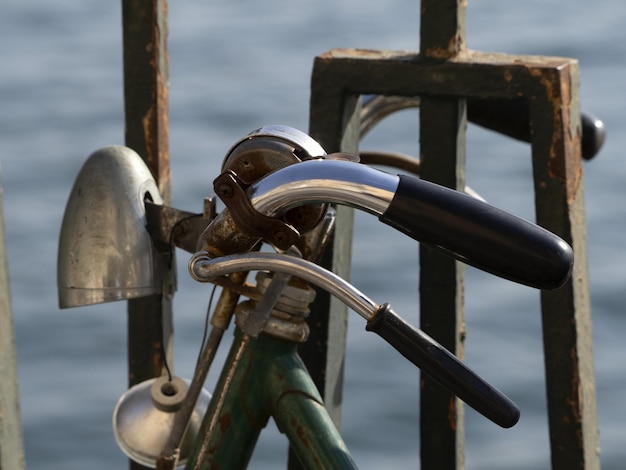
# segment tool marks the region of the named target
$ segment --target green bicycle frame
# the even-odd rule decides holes
[[[262,334],[257,338],[246,337],[237,327],[234,340],[208,410],[202,424],[200,436],[187,462],[186,469],[247,468],[261,430],[267,425],[269,418],[273,417],[279,430],[286,435],[304,468],[314,470],[323,468],[350,469],[357,468],[342,438],[324,407],[321,397],[297,351],[297,343]],[[224,400],[220,407],[219,417],[214,416],[221,396]],[[228,372],[234,364],[236,369],[229,379]],[[207,437],[211,421],[217,422]],[[236,357],[243,345],[243,353],[240,358]],[[195,462],[201,453],[201,462]]]

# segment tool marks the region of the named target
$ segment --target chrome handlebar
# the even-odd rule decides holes
[[[503,211],[465,194],[410,176],[397,176],[353,162],[329,159],[302,162],[279,169],[251,184],[236,204],[228,206],[235,220],[241,221],[240,228],[243,233],[257,213],[266,228],[268,217],[273,223],[294,208],[315,204],[337,203],[354,207],[375,215],[382,221],[418,241],[440,250],[464,262],[509,280],[541,289],[554,289],[561,286],[569,277],[573,262],[573,254],[570,246],[559,237],[532,223]],[[209,226],[203,237],[206,243],[201,247],[217,256],[247,250],[246,246],[252,247],[259,238],[252,237],[232,248],[232,230],[223,231],[221,227],[233,225],[232,221],[217,217]]]
[[[388,208],[398,187],[399,177],[356,163],[330,159],[332,160],[312,160],[289,166],[268,175],[250,186],[247,192],[248,197],[253,207],[259,212],[271,217],[276,217],[295,207],[315,203],[338,203],[360,209],[380,217]]]
[[[200,251],[194,254],[189,261],[189,271],[193,279],[199,282],[210,282],[219,277],[236,272],[259,271],[279,272],[295,276],[320,287],[336,297],[366,320],[370,320],[380,306],[374,302],[356,288],[339,276],[312,262],[296,257],[274,253],[259,252],[253,253],[240,253],[217,258],[211,257],[209,253]]]
[[[441,383],[479,412],[503,427],[513,426],[519,418],[519,410],[510,400],[478,376],[448,351],[418,329],[405,322],[387,304],[378,305],[345,280],[312,262],[282,254],[248,252],[263,239],[283,250],[303,237],[307,231],[315,230],[314,225],[300,231],[289,224],[289,212],[313,206],[314,218],[322,220],[317,212],[333,203],[347,205],[375,215],[382,221],[418,241],[445,252],[460,260],[502,277],[538,288],[553,289],[563,284],[569,277],[573,262],[572,249],[565,241],[537,225],[497,209],[479,199],[409,176],[396,176],[331,154],[327,156],[310,155],[306,148],[302,159],[302,138],[289,142],[290,133],[281,128],[277,136],[256,130],[245,142],[246,149],[236,146],[226,156],[224,172],[213,182],[217,193],[228,207],[213,219],[201,236],[198,245],[200,250],[189,261],[189,271],[196,281],[209,282],[228,274],[251,271],[267,271],[291,275],[323,288],[367,320],[367,330],[376,332],[405,357]],[[267,149],[275,168],[250,182],[249,166],[253,164],[248,158],[262,152],[264,148],[255,148],[254,136],[263,136],[258,145]],[[227,163],[246,171],[247,178],[240,178]],[[275,158],[278,147],[279,153],[291,148],[291,155]],[[276,148],[270,141],[275,137],[281,141]]]
[[[407,359],[445,386],[470,406],[500,426],[507,428],[515,425],[519,418],[520,412],[516,405],[507,397],[484,380],[446,349],[423,332],[406,322],[392,310],[389,304],[378,305],[353,286],[335,274],[314,263],[289,255],[269,253],[241,253],[213,259],[207,252],[199,252],[193,255],[189,263],[189,270],[193,278],[200,282],[209,282],[221,276],[237,272],[263,270],[295,276],[326,290],[367,320],[366,330],[375,332],[384,339]]]

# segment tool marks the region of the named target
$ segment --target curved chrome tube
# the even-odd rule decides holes
[[[338,203],[358,208],[378,216],[383,214],[393,199],[399,182],[399,177],[358,163],[336,160],[312,160],[289,166],[268,175],[250,186],[247,193],[252,206],[260,213],[272,217],[298,206],[314,203]]]
[[[380,307],[356,288],[337,275],[311,262],[293,256],[262,252],[243,253],[215,258],[211,258],[207,252],[196,252],[189,261],[189,271],[193,279],[200,282],[209,282],[217,277],[236,272],[245,271],[267,271],[285,273],[300,278],[318,286],[332,294],[365,319],[369,321]]]
[[[360,126],[360,134],[361,138],[365,135],[382,120],[386,117],[398,111],[411,108],[416,108],[420,106],[420,98],[416,97],[373,95],[364,95],[362,98],[362,106],[360,116],[361,125]]]

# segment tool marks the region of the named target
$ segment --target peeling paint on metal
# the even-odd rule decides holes
[[[548,172],[551,178],[564,180],[566,189],[568,203],[572,202],[578,192],[578,188],[582,180],[581,149],[580,136],[580,126],[577,126],[577,132],[572,133],[569,113],[565,112],[570,109],[572,96],[570,80],[555,80],[554,73],[547,73],[541,68],[531,68],[529,73],[539,79],[539,82],[544,89],[548,100],[552,105],[552,116],[553,126],[549,154]],[[569,73],[562,66],[560,73]]]
[[[231,417],[230,413],[226,413],[222,415],[221,415],[218,420],[221,432],[224,433],[230,428],[232,420]]]

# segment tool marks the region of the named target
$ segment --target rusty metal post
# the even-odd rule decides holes
[[[461,191],[465,185],[465,134],[467,122],[465,98],[457,96],[434,96],[426,94],[420,97],[420,142],[421,178]],[[463,357],[464,316],[463,311],[463,291],[464,265],[446,255],[420,244],[420,328],[459,357]],[[464,465],[464,421],[463,405],[461,401],[425,374],[421,373],[420,386],[420,456],[423,470],[463,469]],[[421,0],[420,45],[421,56],[426,60],[443,61],[456,57],[465,50],[465,0]]]
[[[167,47],[167,0],[122,0],[123,26],[125,115],[125,144],[136,151],[148,165],[157,183],[165,204],[169,204],[171,195],[171,180],[169,164],[168,106],[169,66]],[[130,300],[128,304],[128,352],[129,386],[162,374],[167,354],[172,352],[172,313],[171,298],[175,287],[175,270],[173,256],[168,247],[162,247],[161,273],[165,287],[161,294]],[[131,468],[144,468],[139,465],[131,462]]]
[[[146,162],[158,184],[161,195],[168,204],[171,196],[171,176],[169,164],[168,93],[169,87],[169,60],[167,46],[167,0],[123,0],[124,89],[126,125],[125,131],[126,145],[138,152]]]
[[[541,292],[543,342],[552,465],[553,469],[600,469],[592,338],[592,328],[588,278],[583,173],[581,162],[581,128],[578,93],[579,75],[577,64],[573,62],[559,68],[536,70],[534,74],[541,85],[530,109],[534,132],[532,151],[537,222],[558,234],[570,243],[574,250],[575,262],[571,278],[560,290]]]
[[[11,302],[8,266],[3,219],[2,187],[0,185],[0,378],[0,470],[7,469],[24,470],[24,457],[22,437],[22,430],[19,407],[19,398],[14,330],[11,309]]]

